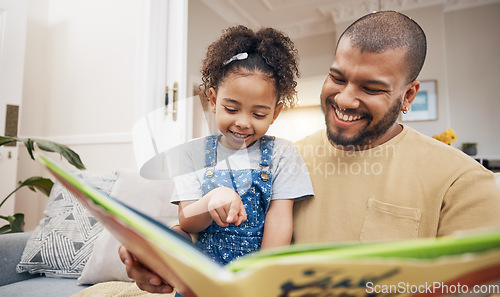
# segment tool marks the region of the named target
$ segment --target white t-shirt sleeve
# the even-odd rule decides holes
[[[175,155],[177,167],[180,167],[175,169],[176,174],[173,177],[174,189],[171,200],[171,203],[177,204],[181,201],[199,200],[202,196],[201,182],[197,173],[197,172],[203,169],[199,162],[198,158],[196,156],[203,153],[203,147],[198,142],[201,140],[194,140],[196,141],[186,143],[183,148]]]
[[[312,197],[314,194],[311,181],[307,167],[294,143],[290,141],[278,138],[276,138],[273,154],[273,166],[275,166],[271,200],[278,199],[291,199],[300,200]]]

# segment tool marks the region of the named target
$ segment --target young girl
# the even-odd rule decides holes
[[[215,114],[217,127],[221,134],[193,140],[184,145],[179,163],[186,167],[187,173],[174,178],[176,189],[172,198],[173,203],[179,204],[179,221],[181,229],[190,233],[198,233],[197,245],[217,262],[224,264],[245,254],[262,249],[290,244],[292,236],[292,212],[294,200],[308,198],[314,194],[307,169],[294,144],[288,141],[265,135],[269,127],[278,116],[284,105],[293,105],[296,85],[295,77],[298,73],[296,51],[291,40],[275,29],[267,28],[255,32],[243,26],[228,28],[219,39],[210,45],[202,67],[203,85],[210,101],[211,111]]]

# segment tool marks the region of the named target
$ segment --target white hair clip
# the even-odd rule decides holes
[[[248,58],[248,53],[244,52],[235,55],[225,62],[224,61],[223,66],[225,66],[236,60],[243,60]]]

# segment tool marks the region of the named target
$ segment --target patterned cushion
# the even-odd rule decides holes
[[[122,169],[117,171],[117,180],[111,192],[111,196],[132,207],[154,218],[168,226],[172,226],[178,222],[177,206],[170,203],[169,198],[173,190],[173,183],[169,180],[149,180],[142,177],[136,170]],[[103,282],[119,280],[124,281],[130,281],[126,273],[126,269],[119,256],[117,251],[121,244],[108,230],[104,229],[99,235],[94,244],[93,251],[83,270],[81,275],[78,279],[78,284],[92,284]]]
[[[47,206],[44,212],[45,216],[30,236],[20,262],[16,268],[17,272],[42,273],[49,277],[78,278],[91,254],[94,242],[103,228],[77,200],[69,191],[56,181],[50,194]],[[100,174],[83,171],[77,174],[86,181],[106,193],[110,193],[116,179],[115,174]]]

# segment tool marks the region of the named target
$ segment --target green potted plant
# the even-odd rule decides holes
[[[466,142],[462,143],[462,151],[468,155],[473,156],[477,154],[477,143],[473,142]]]
[[[76,153],[67,146],[50,141],[41,139],[19,138],[18,137],[0,136],[0,146],[12,143],[23,142],[30,156],[33,160],[35,159],[33,153],[35,146],[39,149],[48,152],[53,152],[58,153],[67,160],[67,161],[78,169],[86,169],[77,153]],[[0,202],[0,207],[18,190],[23,187],[27,187],[33,191],[39,191],[48,196],[54,183],[50,179],[37,176],[28,178],[24,181],[20,181],[18,187],[16,188]],[[0,227],[0,234],[8,233],[23,232],[24,230],[24,214],[20,213],[6,216],[0,216],[0,219],[7,221],[7,224]]]

